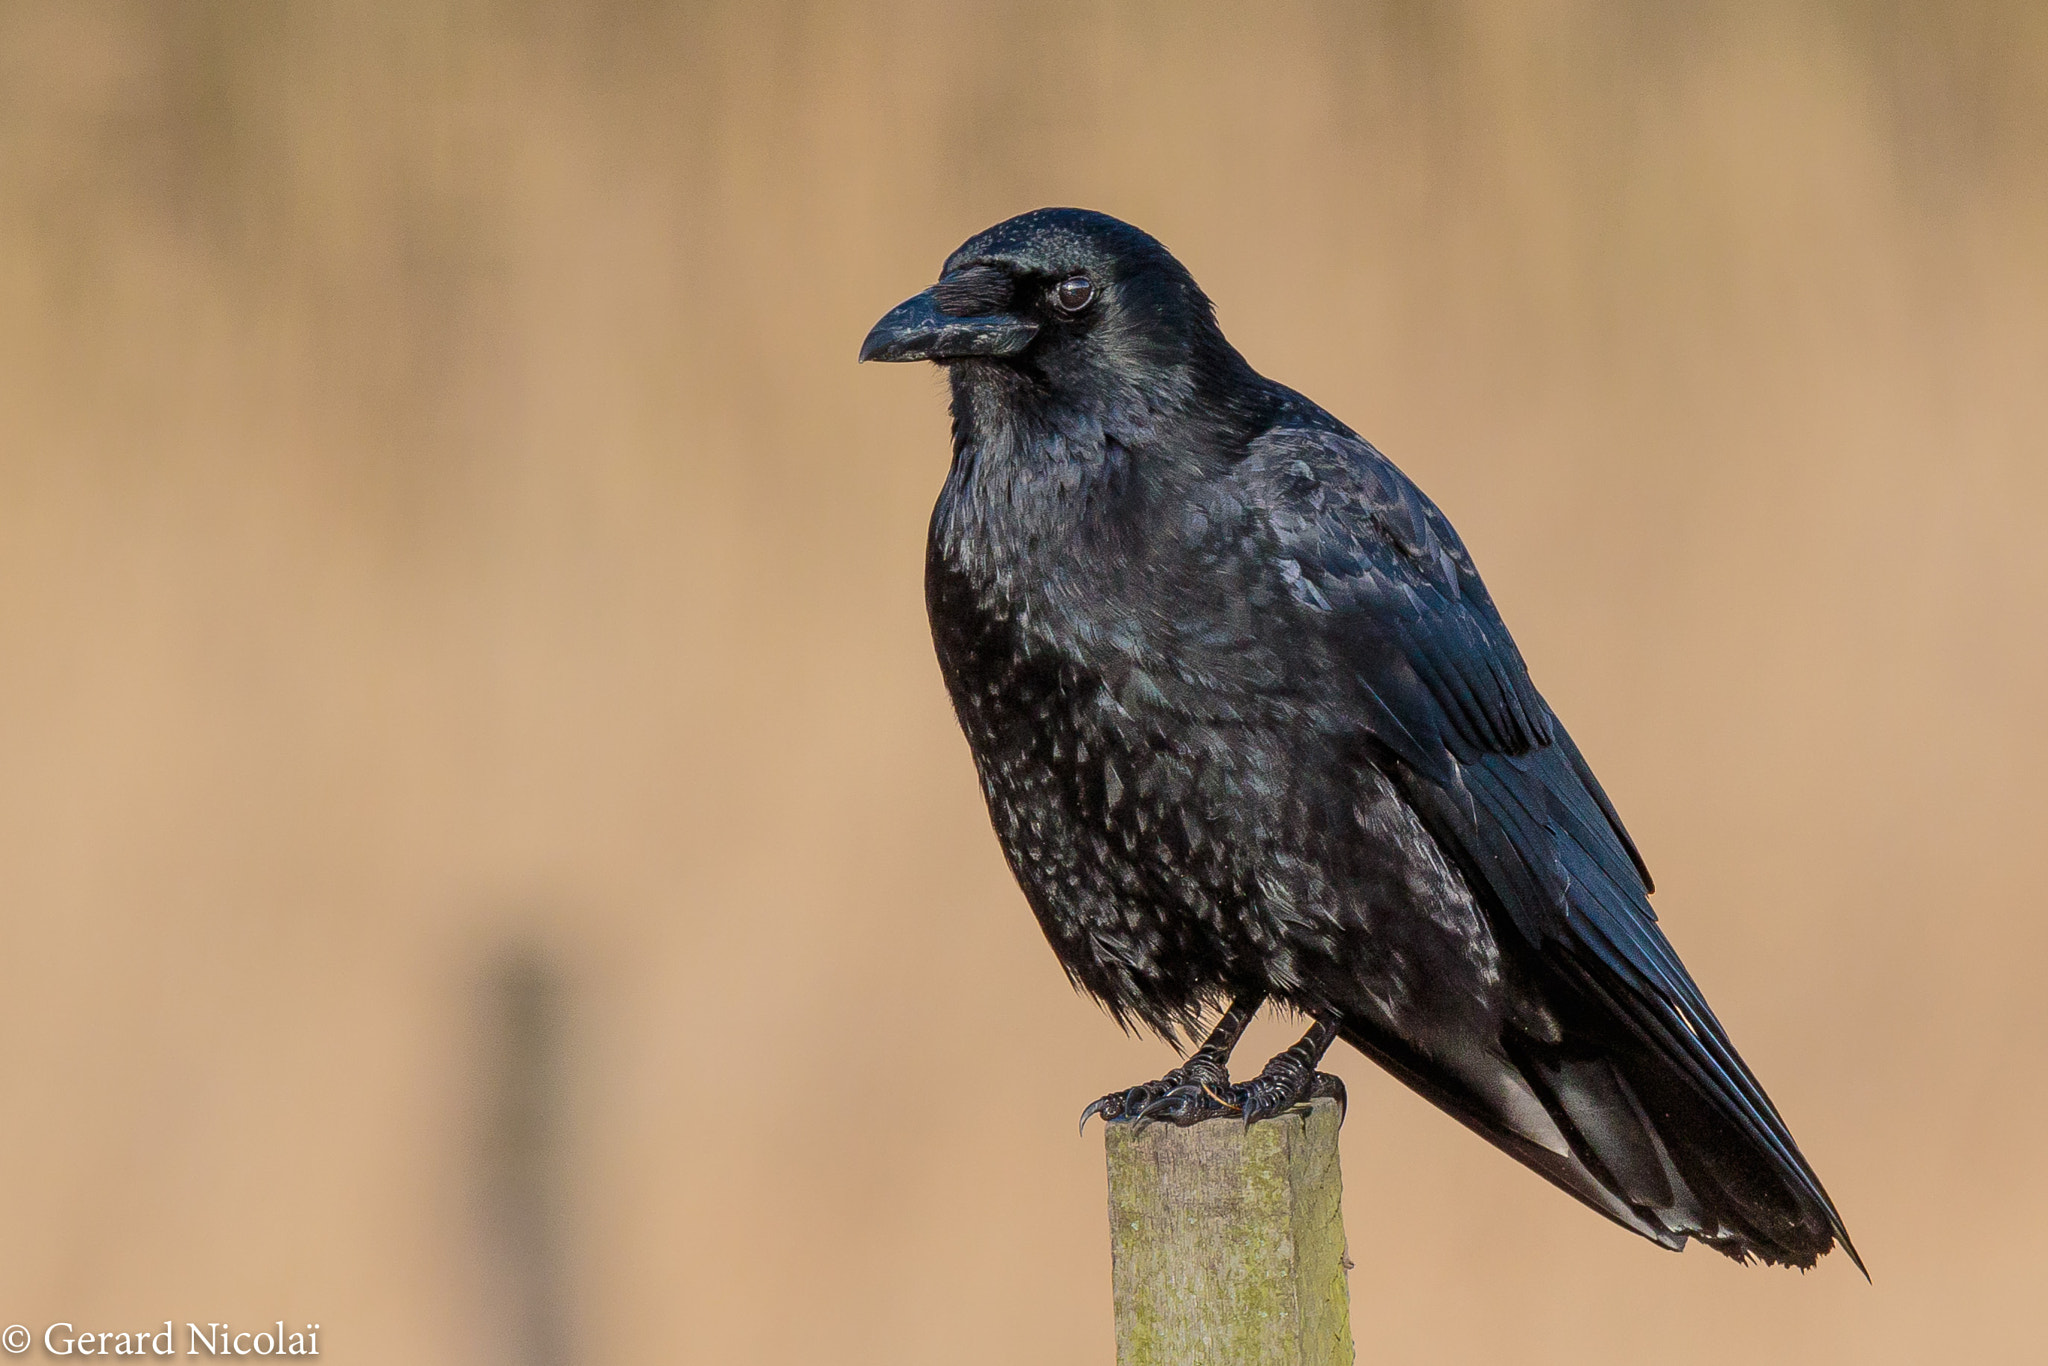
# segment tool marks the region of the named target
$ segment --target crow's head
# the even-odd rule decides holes
[[[861,345],[860,360],[929,360],[954,367],[956,384],[972,377],[1028,380],[1022,388],[1057,402],[1091,406],[1141,392],[1154,402],[1255,378],[1218,330],[1210,303],[1184,267],[1153,237],[1110,216],[1085,210],[1048,207],[1009,219],[969,239],[949,257],[938,283],[894,308],[875,325]]]

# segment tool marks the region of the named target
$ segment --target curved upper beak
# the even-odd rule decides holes
[[[888,312],[873,326],[860,347],[859,360],[898,361],[932,360],[941,362],[975,357],[1008,356],[1023,350],[1038,330],[1037,322],[1003,313],[956,317],[941,310],[931,289],[910,298]]]

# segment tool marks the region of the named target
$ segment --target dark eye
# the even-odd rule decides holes
[[[1094,297],[1095,288],[1091,280],[1084,275],[1074,275],[1060,282],[1054,289],[1054,301],[1061,310],[1070,313],[1076,313],[1087,307]]]

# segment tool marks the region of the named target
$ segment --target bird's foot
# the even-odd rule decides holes
[[[1320,1098],[1334,1099],[1338,1106],[1340,1123],[1347,1108],[1347,1098],[1343,1082],[1334,1075],[1315,1071],[1290,1054],[1283,1054],[1273,1059],[1259,1076],[1230,1090],[1229,1098],[1247,1124],[1286,1113],[1298,1105]]]
[[[1162,1121],[1185,1127],[1215,1118],[1242,1118],[1245,1123],[1275,1117],[1316,1098],[1330,1098],[1338,1102],[1340,1122],[1348,1102],[1341,1078],[1310,1069],[1286,1053],[1272,1061],[1259,1076],[1243,1084],[1231,1084],[1221,1066],[1179,1068],[1156,1081],[1104,1096],[1084,1109],[1080,1124],[1097,1115],[1112,1123]]]
[[[1106,1122],[1137,1122],[1159,1120],[1182,1126],[1238,1112],[1230,1096],[1233,1089],[1224,1064],[1199,1053],[1157,1080],[1105,1095],[1085,1108],[1079,1122],[1084,1129],[1088,1119],[1100,1114]]]

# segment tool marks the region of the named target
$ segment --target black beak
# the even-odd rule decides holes
[[[941,309],[931,289],[910,298],[887,313],[868,334],[860,348],[859,361],[947,361],[978,357],[1012,356],[1027,347],[1039,328],[1036,322],[1004,313],[954,317]]]

